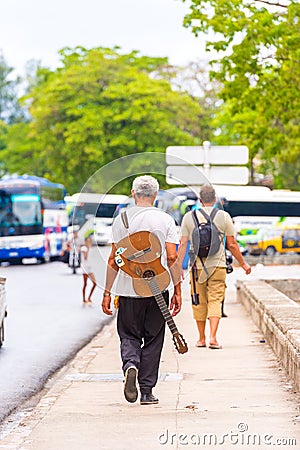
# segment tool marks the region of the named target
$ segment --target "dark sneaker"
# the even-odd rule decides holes
[[[124,395],[127,401],[131,403],[132,403],[136,402],[138,395],[138,391],[136,386],[137,372],[137,368],[133,366],[131,366],[126,369],[125,374]]]
[[[148,393],[146,394],[141,394],[140,403],[142,405],[158,404],[159,402],[158,398],[156,398],[152,393]]]

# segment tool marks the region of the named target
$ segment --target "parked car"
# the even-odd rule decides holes
[[[112,241],[112,225],[113,219],[109,219],[99,218],[95,217],[97,218],[93,218],[93,222],[94,230],[92,235],[91,233],[91,236],[92,240],[95,245],[106,245],[111,243]]]
[[[300,225],[296,225],[292,226],[276,227],[269,229],[262,229],[258,231],[256,240],[247,244],[247,248],[249,253],[253,255],[257,255],[264,254],[270,256],[274,255],[276,252],[284,254],[284,253],[295,252],[300,253]]]
[[[4,324],[5,318],[7,315],[6,296],[5,290],[5,286],[6,278],[2,277],[0,277],[0,347],[2,346],[4,339]]]

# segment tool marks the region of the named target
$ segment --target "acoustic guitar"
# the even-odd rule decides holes
[[[162,292],[166,289],[170,282],[170,277],[168,272],[162,265],[160,260],[161,256],[161,244],[159,239],[155,234],[148,231],[141,231],[129,235],[118,242],[115,257],[115,261],[119,268],[132,277],[133,283],[133,287],[137,295],[141,297],[147,297],[154,296],[162,314],[172,334],[174,344],[177,351],[182,354],[188,351],[187,345],[183,337],[179,332],[163,297]]]

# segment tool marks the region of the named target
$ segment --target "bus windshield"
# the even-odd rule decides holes
[[[117,206],[118,206],[117,204],[103,203],[99,205],[96,212],[96,217],[100,217],[113,218],[116,211]]]
[[[2,195],[0,206],[0,236],[14,236],[38,234],[42,234],[42,222],[40,202],[39,196],[35,194],[29,194],[25,195],[19,194],[8,195],[3,198]]]

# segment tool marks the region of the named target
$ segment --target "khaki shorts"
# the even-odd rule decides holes
[[[221,303],[224,299],[226,286],[226,268],[217,267],[206,281],[200,283],[196,281],[196,291],[199,295],[199,305],[192,305],[193,311],[193,316],[196,321],[204,321],[210,317],[221,317]],[[190,271],[191,289],[191,293],[193,293],[193,287],[192,274]],[[197,269],[198,273],[198,279],[199,281],[202,269]]]

